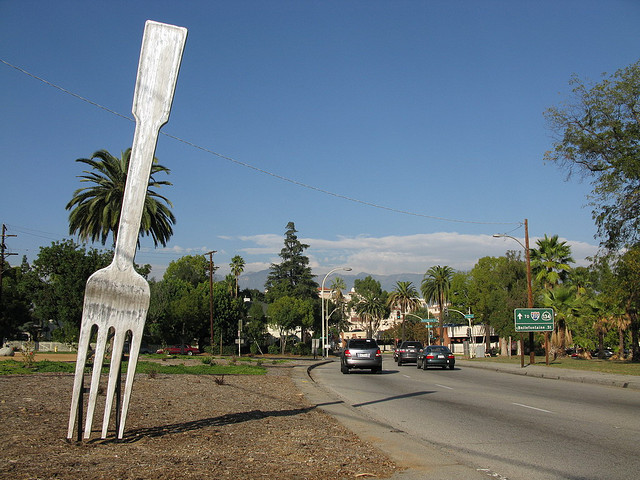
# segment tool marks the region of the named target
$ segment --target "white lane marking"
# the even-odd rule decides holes
[[[435,384],[436,386],[447,389],[453,390],[453,388],[451,387],[438,384]]]
[[[511,403],[514,405],[542,412],[549,413],[554,413],[551,411],[535,407],[522,404],[518,403]]]
[[[478,468],[477,471],[482,472],[486,474],[490,477],[499,479],[500,480],[508,480],[508,478],[502,475],[487,469]]]
[[[401,374],[406,378],[411,378],[411,377],[405,374]]]

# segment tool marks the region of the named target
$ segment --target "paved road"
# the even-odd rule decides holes
[[[373,424],[384,426],[379,433],[382,447],[398,454],[408,445],[407,459],[412,466],[420,464],[411,460],[412,455],[428,465],[431,458],[443,478],[474,478],[479,472],[499,478],[566,479],[636,478],[640,463],[634,440],[640,432],[640,391],[624,388],[613,388],[584,382],[584,378],[570,382],[531,377],[535,369],[529,369],[527,377],[465,366],[452,370],[417,370],[414,365],[398,367],[393,362],[386,362],[384,374],[374,375],[366,373],[340,374],[337,362],[321,365],[312,370],[312,378],[323,387],[323,391],[349,412],[348,416],[360,416]],[[541,366],[542,372],[547,374],[552,370]],[[446,468],[455,468],[455,477],[452,471],[446,472]]]

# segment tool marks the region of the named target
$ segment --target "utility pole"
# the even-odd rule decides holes
[[[3,271],[4,273],[5,257],[12,255],[17,255],[17,253],[5,253],[6,247],[5,242],[5,238],[10,237],[15,237],[18,235],[10,235],[6,233],[6,225],[2,223],[2,231],[0,245],[0,307],[1,305],[2,295]],[[0,348],[3,344],[4,339],[0,338]],[[0,316],[2,315],[2,311],[0,309]]]
[[[209,289],[210,321],[210,336],[211,354],[213,354],[214,337],[213,322],[213,274],[214,270],[213,255],[217,251],[211,251],[204,254],[209,256],[209,262],[210,266],[209,271]]]

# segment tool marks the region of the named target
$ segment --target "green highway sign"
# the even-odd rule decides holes
[[[514,310],[515,332],[536,332],[553,331],[554,327],[554,311],[550,308],[518,308]]]

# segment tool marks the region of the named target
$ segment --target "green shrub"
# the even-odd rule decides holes
[[[271,354],[279,354],[280,352],[280,348],[277,344],[273,344],[268,346],[268,353]]]
[[[291,353],[297,355],[310,355],[311,353],[311,347],[305,343],[301,342],[297,343],[291,347]]]

